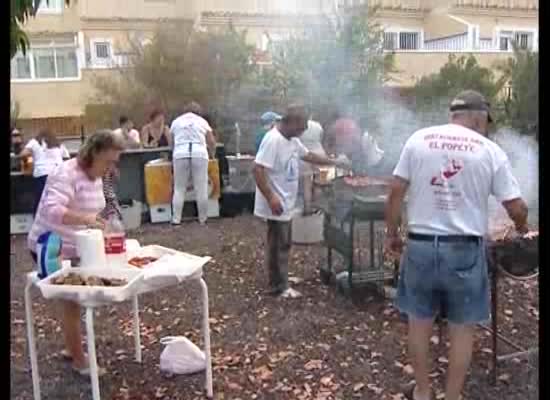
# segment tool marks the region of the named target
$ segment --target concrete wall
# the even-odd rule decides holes
[[[423,29],[423,15],[420,13],[416,13],[412,15],[408,15],[390,14],[382,12],[373,19],[382,26],[385,27],[394,28],[419,30]]]
[[[443,13],[433,12],[426,15],[424,19],[424,39],[427,40],[444,37],[457,34],[462,33],[467,31],[467,26],[451,18]]]
[[[489,38],[493,37],[496,28],[501,26],[501,29],[512,28],[537,29],[539,25],[538,14],[534,13],[530,15],[522,14],[515,16],[505,16],[497,14],[491,15],[480,15],[464,14],[460,16],[469,22],[480,26],[480,38]]]
[[[200,6],[202,11],[219,11],[235,13],[267,13],[280,14],[295,13],[316,14],[322,12],[327,12],[333,9],[333,1],[329,0],[202,0]]]
[[[51,34],[71,32],[78,32],[80,28],[79,2],[75,2],[71,7],[65,8],[61,14],[52,14],[40,13],[34,18],[31,17],[25,25],[25,30],[31,35],[46,32]]]
[[[192,18],[198,14],[200,1],[196,0],[191,1],[187,0],[156,1],[152,0],[79,0],[80,16],[85,19],[110,19],[139,20],[186,18]]]
[[[95,70],[83,69],[81,80],[65,82],[61,81],[25,83],[11,83],[10,87],[11,91],[11,98],[19,102],[20,106],[20,119],[63,117],[71,117],[83,115],[86,104],[90,103],[90,99],[94,94],[94,80],[96,76],[116,76],[113,70]]]

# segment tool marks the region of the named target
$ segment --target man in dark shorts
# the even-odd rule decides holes
[[[487,261],[484,240],[488,226],[488,197],[493,194],[503,205],[519,233],[526,233],[528,211],[506,155],[498,145],[487,138],[488,127],[491,120],[489,103],[478,92],[465,91],[454,99],[450,107],[450,124],[418,130],[406,142],[395,170],[391,193],[386,206],[387,237],[386,248],[395,253],[400,252],[403,245],[398,230],[399,219],[404,197],[407,192],[408,241],[402,260],[398,286],[397,303],[399,310],[407,314],[409,322],[409,350],[415,373],[415,385],[405,391],[406,399],[427,400],[432,398],[429,380],[429,349],[434,319],[438,313],[444,313],[449,321],[451,343],[445,400],[459,400],[471,359],[475,324],[489,319],[489,289]]]

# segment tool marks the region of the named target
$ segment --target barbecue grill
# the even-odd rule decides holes
[[[490,240],[488,243],[488,258],[489,270],[491,278],[491,328],[481,323],[479,326],[492,334],[492,378],[493,384],[497,384],[498,368],[498,363],[515,358],[528,357],[534,354],[538,354],[538,347],[527,349],[515,343],[505,336],[499,333],[498,325],[498,285],[499,279],[503,276],[516,280],[524,280],[535,279],[538,275],[538,233],[530,237],[522,237],[511,239],[505,233],[504,237],[497,240]],[[498,339],[505,343],[516,351],[510,354],[498,355]]]
[[[392,269],[385,267],[382,248],[383,242],[383,234],[375,229],[376,222],[384,220],[384,207],[389,191],[389,178],[375,178],[361,186],[352,186],[346,182],[345,177],[338,177],[328,184],[317,184],[321,189],[322,194],[316,205],[325,212],[324,229],[324,238],[327,249],[327,265],[321,267],[320,272],[321,281],[325,284],[329,284],[334,275],[333,268],[333,250],[343,256],[347,269],[346,273],[336,276],[337,286],[345,292],[375,283],[379,285],[390,280],[396,282],[399,265],[395,262]],[[356,228],[362,222],[368,223],[368,237],[369,262],[366,266],[354,256],[362,250],[356,248],[356,242],[359,238]]]

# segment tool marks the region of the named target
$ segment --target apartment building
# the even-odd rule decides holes
[[[79,0],[67,8],[63,0],[50,0],[41,4],[37,16],[25,26],[31,41],[31,49],[26,55],[18,54],[11,62],[11,83],[12,99],[19,103],[21,125],[28,130],[33,131],[46,124],[60,133],[75,134],[79,132],[86,106],[94,95],[94,77],[112,75],[129,66],[129,40],[146,43],[158,24],[190,24],[203,29],[217,29],[231,22],[238,29],[247,29],[247,40],[257,48],[256,61],[269,64],[269,46],[306,26],[325,23],[336,14],[353,11],[354,7],[365,5],[367,0],[111,0]],[[397,72],[389,84],[401,86],[412,85],[423,75],[437,71],[447,60],[450,53],[474,53],[481,64],[489,67],[510,55],[512,41],[516,41],[520,47],[538,50],[538,0],[369,0],[368,4],[376,20],[384,29],[384,50],[395,54]]]
[[[384,30],[384,50],[395,54],[396,66],[399,72],[393,76],[391,84],[401,86],[411,86],[424,75],[436,72],[446,63],[450,54],[474,54],[481,65],[492,68],[496,61],[508,59],[512,51],[512,40],[522,48],[538,52],[538,0],[368,0],[338,0],[338,9],[345,11],[352,11],[354,7],[366,4],[377,10],[375,18]]]

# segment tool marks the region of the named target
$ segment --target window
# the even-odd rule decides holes
[[[399,49],[410,50],[415,50],[419,48],[418,44],[418,40],[419,36],[418,32],[400,32],[399,37]]]
[[[509,51],[513,49],[512,42],[516,43],[520,49],[529,50],[533,50],[534,44],[534,35],[532,32],[512,31],[501,31],[499,35],[499,49],[502,51]]]
[[[96,42],[94,43],[95,51],[95,57],[98,59],[108,59],[111,57],[110,54],[110,43],[108,42]]]
[[[92,39],[90,43],[91,53],[91,61],[93,67],[107,67],[111,66],[113,59],[113,50],[112,41],[109,39]]]
[[[38,8],[38,12],[41,13],[62,14],[64,6],[64,1],[66,0],[40,0],[40,4]]]
[[[56,77],[55,62],[55,49],[37,49],[33,51],[36,78],[41,79],[51,79]]]
[[[66,77],[78,77],[78,62],[76,52],[74,49],[66,48],[61,48],[56,50],[56,57],[57,77],[61,78]]]
[[[416,50],[420,48],[420,32],[401,31],[403,32],[384,32],[383,43],[384,50]]]
[[[11,79],[16,80],[42,80],[73,79],[79,79],[79,66],[77,56],[77,49],[72,46],[33,47],[31,43],[31,48],[24,57],[20,52],[11,60]]]
[[[517,32],[515,34],[515,41],[519,48],[525,50],[530,49],[532,48],[533,36],[531,33],[527,33]]]
[[[10,71],[12,79],[31,79],[31,72],[30,65],[31,63],[28,51],[26,55],[24,55],[21,53],[17,53],[11,61],[11,71]]]
[[[386,50],[394,50],[398,48],[397,45],[397,38],[398,34],[394,32],[384,32],[384,41],[383,48]]]

